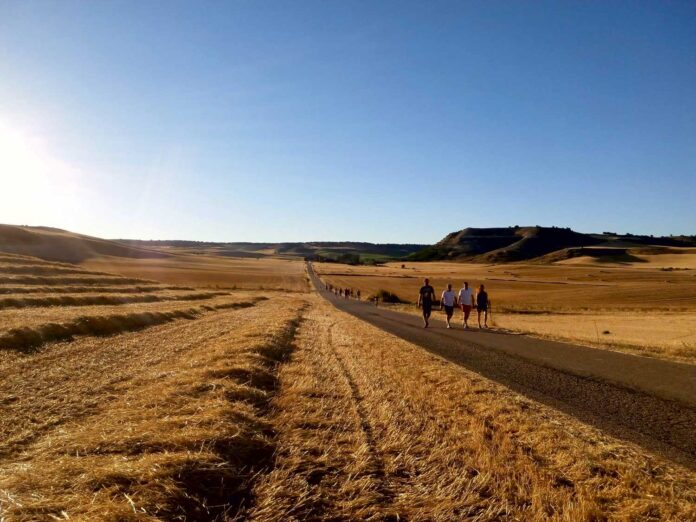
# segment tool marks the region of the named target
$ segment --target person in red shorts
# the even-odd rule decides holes
[[[464,281],[464,286],[460,290],[458,294],[457,300],[463,314],[463,319],[462,323],[466,330],[469,328],[468,324],[468,320],[474,305],[474,295],[472,289],[469,288],[469,283]]]

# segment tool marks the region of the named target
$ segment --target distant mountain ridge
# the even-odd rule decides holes
[[[576,232],[568,228],[531,226],[525,227],[514,226],[503,228],[467,228],[451,233],[434,245],[425,248],[408,256],[411,261],[455,260],[490,263],[503,263],[538,259],[554,254],[553,261],[576,257],[582,253],[577,251],[586,247],[603,247],[603,249],[592,250],[590,255],[611,255],[611,248],[639,247],[644,246],[667,247],[696,247],[696,236],[663,237],[641,236],[629,234],[622,235],[609,232],[598,234],[588,234]]]
[[[283,255],[335,259],[343,255],[359,255],[363,257],[380,259],[395,258],[401,258],[421,250],[428,245],[418,244],[376,243],[347,241],[341,242],[314,241],[302,242],[261,243],[247,242],[207,242],[172,240],[138,240],[118,239],[119,243],[140,248],[164,248],[171,247],[196,249],[201,248],[209,249],[220,255],[237,256],[253,256],[271,253],[278,255]]]
[[[394,260],[422,261],[449,260],[490,263],[529,261],[537,263],[551,263],[582,257],[621,262],[635,260],[634,256],[643,254],[680,253],[669,249],[676,247],[696,247],[696,236],[657,237],[607,232],[596,234],[579,233],[568,228],[538,227],[466,228],[449,234],[434,245],[356,242],[328,242],[324,241],[264,243],[244,242],[206,242],[179,240],[108,240],[49,227],[0,225],[0,252],[34,256],[48,260],[75,263],[101,256],[133,258],[163,258],[183,253],[204,255],[208,254],[235,257],[261,257],[271,255],[289,256],[317,260],[370,263]]]

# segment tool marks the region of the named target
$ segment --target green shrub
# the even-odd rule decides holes
[[[397,295],[393,293],[383,289],[379,289],[372,297],[372,301],[374,298],[378,298],[380,302],[391,303],[404,303],[404,301]]]

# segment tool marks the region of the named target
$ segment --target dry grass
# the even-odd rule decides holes
[[[595,346],[684,361],[696,359],[696,347],[693,336],[696,331],[696,271],[665,272],[654,267],[648,268],[572,265],[488,265],[438,262],[434,263],[409,263],[402,269],[400,264],[392,264],[382,267],[348,267],[332,264],[314,264],[323,280],[336,286],[360,289],[363,295],[369,295],[380,289],[391,291],[407,302],[414,303],[423,278],[428,276],[439,293],[449,281],[457,290],[465,280],[473,287],[484,282],[492,300],[495,322],[499,326],[515,331]],[[405,311],[416,312],[404,306]]]
[[[53,286],[76,285],[131,285],[146,284],[148,285],[157,284],[157,281],[149,281],[137,278],[126,278],[119,276],[90,275],[86,271],[84,276],[37,276],[27,275],[5,276],[0,276],[0,285],[34,285]]]
[[[695,475],[536,403],[334,309],[315,295],[283,292],[236,291],[227,296],[208,295],[193,306],[174,301],[73,306],[44,306],[0,311],[0,333],[9,348],[0,351],[0,520],[317,520],[406,520],[415,521],[488,520],[687,520],[696,518]],[[120,289],[131,289],[133,298],[188,295],[162,286],[143,285],[152,292],[140,294],[128,278],[113,278],[114,284],[93,287],[96,293],[55,295],[73,286],[51,285],[27,298],[49,300],[55,297],[121,299]],[[284,265],[297,289],[305,288],[305,276]],[[60,339],[73,339],[30,351],[26,347]],[[275,267],[267,281],[282,282]],[[202,272],[190,280],[215,281]],[[229,278],[245,278],[247,267]]]
[[[51,265],[29,264],[0,264],[0,274],[13,274],[20,275],[24,274],[43,275],[79,274],[94,274],[94,272],[88,271],[75,266],[59,266]]]
[[[93,270],[120,274],[126,277],[151,279],[165,283],[201,287],[218,287],[225,288],[306,291],[307,286],[303,261],[266,257],[258,259],[226,257],[203,254],[172,253],[169,257],[160,259],[94,258],[82,263],[83,267]]]
[[[1,430],[0,513],[9,520],[64,518],[90,520],[210,520],[233,513],[248,500],[248,482],[268,463],[273,451],[272,430],[262,417],[275,384],[275,368],[289,351],[301,303],[282,299],[282,304],[267,302],[249,310],[222,312],[193,323],[178,323],[109,339],[90,338],[26,358],[4,367],[0,386],[6,405]]]
[[[4,252],[0,252],[0,265],[34,265],[60,267],[75,267],[75,264],[56,262],[25,255],[11,254]]]
[[[156,285],[142,285],[130,286],[126,285],[112,286],[93,285],[83,286],[75,286],[71,285],[59,286],[16,286],[0,285],[0,295],[13,294],[73,294],[82,293],[119,294],[146,293],[157,292],[172,290],[183,291],[187,290],[190,291],[195,289],[191,287],[179,286]]]
[[[696,363],[696,313],[659,312],[655,313],[637,312],[590,313],[582,314],[515,314],[501,313],[495,314],[493,320],[496,327],[529,334],[550,339],[565,340],[569,339],[590,346],[613,349],[647,356],[651,356]]]
[[[257,520],[399,520],[422,521],[481,520],[690,520],[696,517],[696,482],[694,474],[661,461],[552,410],[543,407],[324,304],[316,304],[298,332],[298,347],[292,362],[281,370],[281,393],[274,402],[279,448],[274,470],[256,485],[257,502],[250,517]]]
[[[165,313],[192,308],[189,304],[179,301],[154,301],[156,302],[128,303],[113,305],[57,306],[48,306],[40,308],[33,308],[30,313],[20,308],[9,308],[0,310],[0,333],[12,328],[31,327],[48,323],[61,323],[75,320],[84,316],[106,316],[114,314],[145,313]],[[204,299],[205,305],[216,306],[229,302],[248,301],[260,296],[247,292],[236,292],[232,294]]]
[[[228,291],[197,291],[165,290],[163,286],[148,286],[150,292],[136,292],[140,287],[131,285],[142,280],[94,273],[66,265],[58,266],[59,270],[67,272],[73,270],[79,273],[78,280],[82,283],[94,281],[108,286],[71,286],[73,276],[44,277],[36,274],[46,273],[55,269],[55,263],[46,263],[24,257],[19,266],[15,256],[4,256],[5,265],[0,266],[8,271],[26,274],[12,278],[14,282],[25,280],[40,280],[49,285],[37,287],[45,290],[27,295],[23,293],[0,296],[0,349],[29,350],[50,342],[72,340],[74,336],[95,335],[108,335],[145,328],[178,319],[194,319],[207,312],[228,308],[249,306],[263,296],[238,293],[231,297]],[[73,295],[64,293],[67,288],[92,289],[92,294],[80,293]],[[194,307],[185,302],[201,301],[205,303]],[[122,288],[131,289],[130,293],[123,294],[118,291]],[[9,288],[32,288],[33,284],[26,287],[4,287]],[[33,308],[29,315],[23,308]]]
[[[223,295],[228,295],[228,292],[209,292],[161,292],[157,294],[149,293],[137,294],[101,293],[88,295],[82,294],[75,295],[63,294],[54,295],[48,294],[38,296],[14,295],[6,295],[0,298],[0,309],[36,307],[67,306],[117,305],[122,304],[173,301],[192,301],[209,299]]]
[[[46,323],[20,327],[10,329],[0,334],[0,349],[11,349],[25,351],[36,348],[46,343],[60,341],[69,341],[78,336],[112,335],[118,333],[138,330],[178,319],[196,319],[204,312],[234,308],[245,308],[253,305],[255,301],[229,301],[184,309],[178,309],[167,311],[156,311],[102,314],[93,316],[83,315],[70,320],[59,323]]]
[[[630,249],[631,254],[639,261],[628,265],[635,268],[659,269],[666,268],[689,269],[696,269],[696,249],[692,248],[679,248],[673,247],[668,249],[666,253],[656,253],[657,250],[647,247]],[[560,262],[560,264],[593,266],[591,265],[601,265],[605,266],[608,264],[596,259],[589,257],[579,257]]]

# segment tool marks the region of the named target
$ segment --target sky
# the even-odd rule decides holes
[[[586,232],[616,231],[659,235],[696,233],[696,1],[533,1],[388,2],[384,1],[68,1],[0,0],[0,223],[54,226],[106,238],[181,239],[216,241],[305,241],[316,240],[433,243],[452,231],[470,226],[555,225]]]

